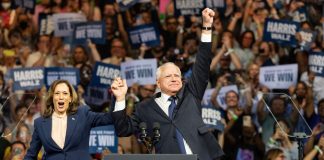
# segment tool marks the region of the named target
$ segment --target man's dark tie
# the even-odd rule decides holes
[[[176,129],[176,136],[179,146],[180,150],[182,154],[186,154],[184,143],[184,139],[183,137],[177,128]],[[176,97],[171,96],[168,100],[172,102],[171,103],[168,109],[168,111],[170,119],[172,119],[173,115],[173,112],[176,107]]]

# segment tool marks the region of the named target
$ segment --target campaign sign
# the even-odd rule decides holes
[[[109,125],[107,126],[103,126],[92,128],[90,132],[89,143],[89,152],[90,154],[101,153],[106,149],[108,149],[113,153],[117,153],[118,144],[118,140],[116,135],[115,130],[113,125]]]
[[[302,22],[307,21],[306,7],[304,5],[303,7],[299,7],[297,10],[293,12],[292,20],[296,22]]]
[[[217,109],[211,104],[210,99],[212,92],[215,89],[207,89],[205,92],[202,104],[202,118],[204,122],[209,128],[213,128],[217,129],[217,130],[222,132],[224,129],[224,125],[225,124],[221,123],[221,114],[220,110]]]
[[[298,71],[298,67],[297,64],[292,64],[288,65],[282,65],[265,67],[261,67],[260,70],[259,79],[261,84],[266,86],[270,89],[288,89],[291,85],[295,85],[297,82]]]
[[[127,10],[137,3],[139,0],[116,0],[116,1],[118,4],[121,11],[126,11]]]
[[[132,46],[132,48],[139,48],[142,43],[146,44],[146,46],[152,47],[160,45],[160,40],[159,36],[160,34],[156,26],[152,24],[147,24],[149,25],[141,25],[133,27],[128,30],[129,35],[129,39]]]
[[[156,59],[145,59],[141,60],[135,60],[124,62],[121,65],[121,71],[122,77],[126,79],[127,83],[128,86],[132,86],[135,83],[142,85],[151,84],[155,84],[156,82],[156,75],[157,63]]]
[[[300,26],[300,24],[296,22],[291,21],[279,20],[271,19],[267,18],[265,24],[263,34],[263,41],[269,41],[273,42],[286,46],[293,46],[293,47],[297,45],[297,41],[295,35],[297,31],[298,33]]]
[[[14,84],[13,85],[13,89],[14,91],[19,90],[25,90],[40,89],[44,84],[44,69],[42,68],[19,68],[17,69],[13,69],[11,70],[12,74],[11,73]]]
[[[324,52],[311,52],[308,59],[309,59],[309,64],[310,70],[314,72],[318,76],[324,77]]]
[[[78,87],[77,86],[80,82],[80,76],[79,69],[75,68],[56,67],[55,67],[47,67],[49,68],[45,68],[45,83],[48,88],[55,80],[61,79],[69,81],[74,87]]]
[[[35,8],[36,0],[14,0],[14,4],[17,8],[18,7],[25,9],[25,10],[31,12],[29,13],[34,13]]]
[[[110,87],[115,77],[120,77],[120,67],[118,66],[113,65],[105,63],[100,62],[96,62],[94,69],[92,73],[92,78],[90,82],[90,86],[94,86],[99,87],[106,88]]]
[[[205,8],[205,0],[176,0],[175,2],[174,0],[175,14],[175,15],[179,16],[180,15],[201,15],[201,11]]]
[[[206,7],[211,8],[225,8],[225,1],[223,0],[206,0]]]
[[[217,97],[217,101],[221,108],[222,107],[225,111],[227,108],[226,102],[225,100],[226,94],[227,92],[232,90],[233,91],[237,93],[238,93],[238,89],[236,85],[227,85],[229,86],[224,86],[220,89],[218,94]]]
[[[54,27],[53,23],[52,14],[40,13],[39,16],[39,20],[38,18],[39,24],[38,22],[39,26],[39,34],[42,35],[50,35],[53,31],[54,33]]]
[[[299,44],[302,50],[309,51],[311,49],[311,45],[315,40],[316,36],[316,32],[309,30],[303,30],[303,29],[298,33],[300,33],[302,40],[303,41]]]
[[[107,88],[91,86],[88,86],[87,89],[87,93],[84,99],[87,103],[95,105],[100,106],[104,103],[109,102],[111,98],[110,99],[111,95],[109,91],[108,93],[108,86]]]
[[[106,36],[105,25],[106,24],[102,21],[98,22],[89,22],[79,23],[75,25],[73,36],[74,40],[74,43],[81,44],[82,44],[86,43],[88,39],[91,39],[92,42],[96,44],[105,44]]]
[[[82,22],[86,22],[87,20],[85,16],[85,15],[77,13],[56,13],[58,14],[53,14],[54,31],[54,35],[57,37],[67,37],[72,36],[75,24],[78,23]]]

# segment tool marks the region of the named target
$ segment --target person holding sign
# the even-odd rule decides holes
[[[210,132],[208,126],[204,124],[201,114],[201,102],[208,82],[209,72],[209,67],[213,55],[211,51],[211,27],[213,22],[213,18],[215,14],[213,10],[207,8],[202,11],[203,26],[202,31],[201,41],[197,55],[196,62],[193,66],[192,75],[185,84],[182,82],[180,68],[171,62],[164,64],[157,69],[156,76],[157,87],[162,91],[156,94],[151,98],[140,103],[136,106],[136,110],[130,117],[125,114],[125,98],[127,91],[127,81],[116,77],[111,87],[116,100],[114,107],[116,112],[112,113],[115,123],[116,130],[119,136],[128,136],[134,133],[138,133],[144,129],[141,124],[146,123],[149,136],[153,136],[152,130],[157,121],[160,125],[160,140],[155,145],[155,149],[156,153],[179,154],[197,154],[200,160],[207,160],[218,159],[224,154],[212,132]]]
[[[71,84],[65,80],[55,80],[49,88],[48,97],[47,95],[45,110],[43,115],[35,120],[34,125],[34,130],[30,146],[24,159],[27,160],[36,159],[38,153],[43,145],[45,152],[44,158],[50,160],[63,160],[65,159],[70,160],[82,158],[83,159],[90,159],[89,148],[89,137],[91,128],[99,126],[108,125],[114,123],[110,113],[93,113],[88,106],[79,106],[79,97]]]

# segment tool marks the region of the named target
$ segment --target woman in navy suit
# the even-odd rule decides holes
[[[43,116],[35,120],[34,126],[34,130],[30,146],[24,159],[28,160],[37,158],[37,154],[43,145],[45,151],[44,158],[50,160],[59,160],[90,159],[89,148],[89,136],[91,128],[97,126],[108,125],[113,123],[110,113],[97,113],[90,111],[89,106],[79,106],[79,100],[76,92],[70,83],[65,80],[57,80],[52,83],[48,92],[48,96],[46,100],[46,106]]]

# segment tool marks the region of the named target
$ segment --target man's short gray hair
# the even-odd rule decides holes
[[[161,76],[162,72],[164,69],[164,68],[169,66],[172,67],[176,67],[178,70],[181,77],[181,72],[178,66],[176,65],[172,62],[168,62],[166,63],[165,63],[158,67],[156,73],[156,79],[159,79]]]

